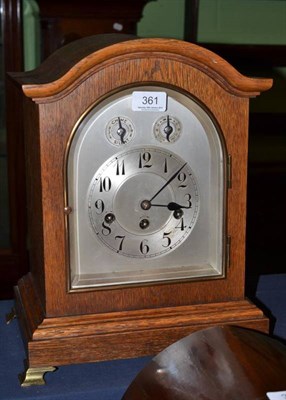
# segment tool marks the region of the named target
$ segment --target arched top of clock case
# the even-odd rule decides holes
[[[37,69],[24,73],[14,73],[10,75],[21,85],[26,96],[35,99],[47,98],[63,94],[68,91],[103,65],[111,64],[125,59],[140,58],[145,57],[150,58],[154,56],[162,58],[180,61],[201,70],[208,75],[227,91],[235,95],[243,97],[252,97],[257,95],[262,91],[268,90],[272,85],[272,79],[250,78],[242,75],[226,61],[212,52],[200,46],[176,39],[156,38],[150,38],[142,39],[135,36],[119,34],[105,34],[92,36],[78,40],[58,50],[46,60]]]

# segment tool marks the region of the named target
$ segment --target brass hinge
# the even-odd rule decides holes
[[[228,269],[230,266],[230,260],[231,244],[231,236],[227,236],[226,241],[226,265]]]
[[[229,154],[227,158],[227,187],[229,190],[232,186],[232,156]]]

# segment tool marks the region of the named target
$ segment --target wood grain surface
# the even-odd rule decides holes
[[[102,314],[95,314],[50,318],[45,318],[36,294],[33,290],[32,277],[30,274],[29,279],[25,278],[20,282],[16,292],[17,315],[19,316],[27,347],[30,367],[47,366],[57,366],[74,363],[87,362],[94,362],[122,358],[130,358],[156,354],[167,346],[188,335],[193,332],[212,326],[227,324],[242,326],[264,332],[268,331],[268,320],[258,308],[246,300],[175,307],[165,307],[132,311],[125,311]]]
[[[251,400],[268,400],[266,393],[271,392],[285,391],[286,373],[286,347],[279,342],[255,331],[229,326],[223,326],[206,329],[199,331],[184,338],[170,346],[159,354],[141,371],[128,388],[122,400],[146,400],[150,399],[175,400],[240,400],[244,399]]]
[[[37,98],[53,96],[71,87],[79,79],[85,79],[87,73],[93,73],[95,65],[103,69],[107,63],[122,62],[126,59],[133,59],[154,57],[172,60],[181,59],[183,63],[192,65],[208,74],[225,88],[238,95],[249,97],[257,95],[262,91],[269,89],[272,85],[272,79],[255,79],[246,77],[242,75],[226,61],[214,53],[197,45],[173,39],[156,38],[152,39],[138,39],[131,35],[122,35],[110,34],[93,36],[76,41],[55,52],[36,70],[22,74],[13,74],[13,77],[22,83],[25,94],[29,97]],[[126,44],[126,39],[131,41]]]

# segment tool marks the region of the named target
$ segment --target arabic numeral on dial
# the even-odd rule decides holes
[[[177,177],[178,180],[181,184],[177,187],[181,188],[185,188],[188,186],[183,182],[185,182],[187,177],[185,172],[180,172]]]
[[[168,248],[166,247],[170,247],[171,243],[171,238],[168,236],[172,233],[170,232],[165,232],[164,231],[163,236],[164,243],[162,243],[162,246]]]
[[[149,240],[145,239],[141,241],[140,246],[140,250],[141,254],[145,255],[149,253],[150,248],[147,243],[148,241]]]
[[[183,217],[175,228],[177,229],[181,229],[179,230],[184,231],[187,226],[184,224],[184,220]]]
[[[191,194],[187,193],[189,194],[185,194],[185,197],[187,197],[188,207],[189,208],[193,207],[192,206],[192,202],[191,201],[192,197]]]
[[[165,158],[164,163],[164,173],[168,173],[168,169],[167,158]]]
[[[103,200],[99,199],[95,201],[94,206],[95,204],[96,213],[99,214],[103,213],[103,212],[105,208]]]
[[[114,236],[116,237],[114,238],[119,240],[119,244],[118,251],[122,251],[124,239],[125,239],[125,236]]]
[[[111,230],[110,226],[106,225],[104,221],[102,224],[102,234],[105,236],[107,236],[111,234]]]
[[[139,158],[139,168],[148,168],[152,167],[152,164],[150,163],[151,159],[151,153],[147,152],[143,152],[145,153],[140,153]]]
[[[99,187],[99,191],[102,192],[106,192],[110,191],[111,187],[111,179],[107,176],[103,178],[101,177],[100,176]]]

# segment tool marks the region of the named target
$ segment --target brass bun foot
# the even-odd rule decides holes
[[[22,387],[26,387],[40,385],[45,385],[46,383],[44,379],[44,374],[48,372],[52,372],[56,370],[56,367],[40,367],[36,368],[29,368],[23,373],[19,375],[19,379]]]

